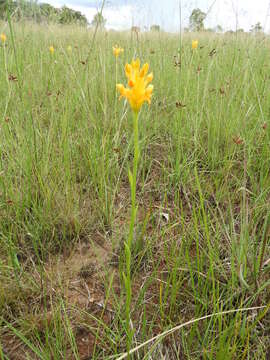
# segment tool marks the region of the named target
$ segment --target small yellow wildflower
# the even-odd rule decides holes
[[[70,54],[72,51],[72,46],[70,44],[67,48],[67,50]]]
[[[117,45],[116,45],[114,46],[113,47],[113,53],[115,57],[117,57],[123,53],[124,51],[125,50]]]
[[[4,43],[6,42],[6,38],[7,38],[5,34],[3,33],[1,33],[0,36],[1,42]]]
[[[147,63],[140,68],[140,60],[138,59],[132,61],[131,64],[126,64],[125,69],[126,76],[128,80],[128,84],[129,88],[125,88],[122,84],[117,84],[117,88],[120,93],[120,99],[124,97],[129,101],[130,105],[134,112],[138,113],[142,105],[146,100],[150,105],[153,89],[153,85],[148,85],[153,79],[153,72],[147,75],[149,68],[149,64]]]
[[[192,40],[192,49],[194,50],[198,48],[198,40]]]
[[[51,45],[49,48],[50,53],[53,55],[55,51],[54,47]]]

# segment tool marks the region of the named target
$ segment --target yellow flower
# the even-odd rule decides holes
[[[51,45],[49,48],[50,53],[53,55],[55,51],[54,47]]]
[[[70,54],[72,51],[72,46],[70,44],[67,48],[67,50]]]
[[[6,38],[7,38],[5,34],[3,33],[1,33],[0,36],[1,42],[4,43],[6,42]]]
[[[121,84],[117,84],[117,88],[120,93],[120,99],[124,97],[129,101],[130,105],[134,112],[138,113],[145,100],[150,104],[153,90],[153,85],[148,85],[153,79],[153,72],[147,75],[149,68],[149,64],[147,63],[140,68],[140,60],[138,59],[132,61],[131,64],[126,64],[125,69],[126,76],[128,80],[128,88],[126,88]]]
[[[192,48],[193,50],[197,49],[198,45],[198,40],[192,40]]]
[[[117,45],[116,44],[113,48],[113,53],[115,57],[117,57],[124,52],[124,49],[120,47]]]

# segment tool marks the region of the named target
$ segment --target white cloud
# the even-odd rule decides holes
[[[106,20],[106,28],[120,30],[126,28],[130,28],[130,24],[132,23],[132,6],[130,5],[124,5],[116,8],[105,8],[103,11],[103,15]],[[98,10],[98,9],[92,7],[78,6],[74,4],[72,7],[74,10],[79,11],[84,14],[87,18],[90,24],[94,17]]]
[[[259,21],[264,26],[266,31],[270,29],[270,23],[269,19],[270,11],[270,0],[181,0],[182,12],[182,26],[187,26],[189,16],[194,8],[198,7],[202,10],[208,13],[206,24],[207,27],[213,27],[219,24],[226,30],[238,28],[243,28],[248,31],[252,25]],[[142,27],[146,26],[150,26],[155,23],[160,24],[163,29],[170,31],[178,31],[180,22],[179,5],[180,0],[109,0],[109,6],[105,6],[103,14],[107,20],[106,27],[119,30],[123,29],[127,29],[134,25]],[[60,7],[65,3],[70,7],[83,13],[87,18],[90,23],[98,10],[93,4],[101,2],[96,0],[91,0],[90,4],[85,0],[48,0],[52,5]]]
[[[106,28],[120,30],[130,28],[133,20],[134,6],[130,4],[126,5],[112,6],[105,6],[103,11],[103,15],[106,20]],[[42,0],[54,6],[59,8],[65,5],[77,11],[79,11],[86,16],[89,23],[92,21],[95,15],[99,11],[98,7],[83,5],[83,1],[69,0],[68,1],[62,0]]]
[[[218,23],[222,25],[225,29],[229,29],[244,28],[247,32],[251,27],[251,26],[258,22],[260,22],[267,32],[269,29],[269,0],[220,0],[215,3],[211,12],[210,12],[208,21],[209,25],[213,26]]]

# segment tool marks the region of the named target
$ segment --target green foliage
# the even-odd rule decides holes
[[[91,23],[91,24],[93,27],[97,27],[97,26],[101,28],[104,28],[106,23],[106,20],[101,12],[97,12],[99,13],[96,13]]]
[[[212,28],[208,28],[204,30],[206,32],[213,33],[216,31]]]
[[[78,11],[72,10],[65,6],[63,6],[60,11],[59,16],[59,23],[64,24],[74,24],[87,25],[87,20],[84,15],[83,15]]]
[[[161,25],[153,24],[150,28],[151,31],[156,32],[160,32],[161,29],[160,26]]]
[[[219,33],[222,33],[223,31],[223,30],[222,26],[218,24],[215,28],[215,31]]]
[[[189,27],[191,31],[200,31],[204,30],[204,21],[206,17],[206,13],[202,12],[199,8],[197,8],[193,10],[189,18]]]
[[[256,24],[251,27],[250,32],[256,34],[262,33],[263,32],[263,28],[260,22],[257,22]]]
[[[0,7],[0,19],[7,20],[7,14],[8,8],[14,22],[15,21],[19,21],[26,20],[33,21],[39,23],[44,23],[75,24],[85,26],[87,25],[87,21],[86,17],[79,12],[64,6],[61,8],[56,8],[49,4],[43,3],[40,4],[36,2],[32,1],[13,1],[9,2],[1,0]]]

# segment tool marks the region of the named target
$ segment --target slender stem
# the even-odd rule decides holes
[[[135,224],[136,212],[136,191],[137,173],[137,169],[139,157],[139,146],[138,127],[138,112],[134,113],[133,121],[134,141],[134,150],[133,169],[133,181],[131,190],[132,210],[132,217],[134,218],[134,222]],[[132,236],[131,240],[133,238],[133,234],[131,234]]]
[[[131,188],[131,206],[132,204],[131,213],[131,217],[129,233],[128,242],[128,246],[131,250],[131,247],[134,235],[134,229],[136,217],[137,208],[136,205],[136,189],[137,175],[137,171],[139,156],[139,149],[138,128],[138,113],[134,113],[133,120],[133,124],[134,146],[133,168],[132,178],[130,184]]]
[[[7,113],[10,100],[11,96],[11,90],[9,78],[8,69],[7,57],[6,50],[6,46],[4,42],[3,46],[4,56],[4,64],[6,76],[6,80],[8,89],[8,95],[5,108],[4,114],[4,118],[5,118]]]
[[[258,276],[258,282],[260,281],[262,270],[263,264],[266,248],[267,240],[269,237],[268,238],[269,232],[270,231],[268,231],[264,233],[263,240],[262,249],[260,253],[260,260]]]
[[[132,330],[130,326],[130,308],[132,292],[131,281],[131,252],[132,244],[134,237],[134,231],[136,219],[137,210],[136,197],[136,191],[137,171],[139,156],[139,143],[138,120],[138,112],[134,112],[133,121],[134,150],[133,165],[133,172],[129,174],[130,185],[131,193],[131,216],[129,232],[128,241],[126,244],[125,255],[126,253],[126,318],[127,340],[127,351],[129,351],[131,347],[132,339]]]
[[[10,33],[11,37],[11,41],[13,49],[15,61],[16,70],[17,72],[18,82],[20,93],[19,91],[20,99],[21,101],[22,99],[22,88],[21,73],[19,68],[17,54],[14,35],[11,19],[10,10],[10,5],[9,0],[6,5],[7,13],[7,17]]]
[[[93,51],[93,49],[97,33],[99,26],[101,25],[99,21],[96,22],[96,23],[94,32],[91,45],[86,59],[86,62],[88,62],[90,55]],[[103,12],[105,5],[106,0],[103,0],[101,6],[100,11],[98,11],[98,13],[100,17],[101,20],[103,16]]]
[[[115,121],[116,123],[117,115],[117,98],[118,92],[117,94],[117,89],[115,89],[115,96],[114,111]],[[116,58],[115,65],[115,84],[118,84],[118,58]]]
[[[118,82],[118,58],[116,58],[115,65],[115,84],[119,83]],[[116,92],[117,94],[117,89]]]

